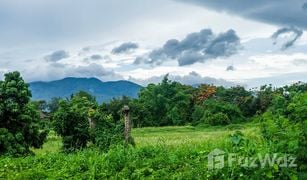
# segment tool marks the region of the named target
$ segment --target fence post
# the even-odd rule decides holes
[[[124,131],[125,136],[125,140],[126,144],[128,144],[130,140],[131,125],[130,123],[129,110],[130,110],[128,106],[126,104],[123,108],[123,111],[125,123],[125,133]]]

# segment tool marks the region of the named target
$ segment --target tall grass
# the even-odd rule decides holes
[[[252,146],[256,152],[265,152],[267,147],[258,133],[258,128],[253,125],[246,125],[238,127],[210,127],[206,128],[180,127],[145,128],[132,130],[136,143],[136,147],[126,147],[120,146],[112,147],[106,154],[97,149],[91,148],[71,154],[60,153],[58,147],[53,148],[52,144],[57,144],[61,140],[52,134],[43,150],[36,151],[37,155],[23,158],[18,158],[0,157],[0,178],[9,179],[225,179],[229,178],[236,179],[240,178],[271,177],[277,177],[275,170],[270,167],[263,169],[250,169],[237,166],[209,171],[207,166],[208,162],[207,155],[216,148],[229,152],[234,151],[234,147],[229,140],[229,135],[234,133],[235,129],[241,129],[243,133],[252,143],[258,146]]]

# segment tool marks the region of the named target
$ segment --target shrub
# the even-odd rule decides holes
[[[54,115],[54,122],[55,130],[62,138],[63,143],[63,147],[65,151],[71,151],[82,148],[86,147],[90,139],[89,122],[89,111],[91,107],[96,106],[85,97],[75,96],[70,100],[64,100],[60,102],[58,111]]]
[[[102,113],[96,113],[93,118],[94,120],[95,118],[96,125],[95,129],[93,129],[92,139],[94,144],[98,147],[103,150],[108,150],[112,145],[123,144],[124,142],[124,123],[121,121],[114,123],[114,121],[111,115],[106,115]]]
[[[205,111],[207,112],[205,113],[203,119],[204,117],[204,121],[203,122],[214,126],[219,125],[226,125],[230,124],[230,120],[228,116],[226,116],[228,115],[221,112],[215,114],[207,113],[209,111]]]
[[[103,150],[108,150],[112,145],[117,144],[123,143],[124,135],[124,123],[121,121],[114,121],[113,116],[106,114],[104,105],[100,106],[99,108],[94,98],[90,98],[90,95],[83,92],[72,96],[71,100],[60,101],[58,110],[55,112],[54,117],[55,123],[54,121],[55,130],[62,138],[64,150],[68,152],[73,151],[87,147],[89,142]]]
[[[237,106],[230,103],[214,99],[209,99],[205,101],[204,102],[202,106],[196,106],[194,112],[192,113],[192,117],[194,121],[195,124],[206,123],[206,124],[215,125],[226,125],[232,123],[243,122],[244,118],[241,111],[240,110]]]
[[[295,122],[302,122],[305,120],[307,120],[307,92],[303,93],[299,93],[295,94],[291,101],[287,107],[287,108],[289,119]]]
[[[284,97],[280,95],[274,95],[272,102],[272,106],[268,108],[267,112],[260,116],[262,122],[261,129],[262,134],[269,146],[272,151],[277,152],[288,153],[296,155],[297,159],[298,169],[302,172],[306,172],[307,168],[306,163],[307,163],[306,148],[307,141],[306,140],[307,118],[306,114],[307,108],[307,93],[299,92],[293,92],[288,96]]]

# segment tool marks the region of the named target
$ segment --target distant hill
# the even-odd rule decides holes
[[[98,79],[94,78],[77,78],[69,77],[61,80],[46,82],[39,81],[30,83],[30,88],[32,92],[32,98],[35,100],[49,100],[54,97],[70,97],[70,95],[81,90],[89,93],[95,96],[98,102],[104,102],[109,100],[113,98],[120,97],[124,95],[129,97],[136,98],[141,86],[132,82],[128,81],[120,80],[122,81],[117,81],[103,82]]]

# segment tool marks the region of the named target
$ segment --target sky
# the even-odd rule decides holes
[[[170,79],[192,85],[203,83],[209,83],[230,86],[238,84],[250,87],[255,87],[267,83],[279,86],[300,81],[307,82],[307,0],[188,0],[30,0],[0,0],[0,80],[4,74],[11,71],[20,71],[26,81],[50,81],[70,77],[96,77],[103,81],[128,80],[144,85],[159,82],[164,75],[169,74]]]

